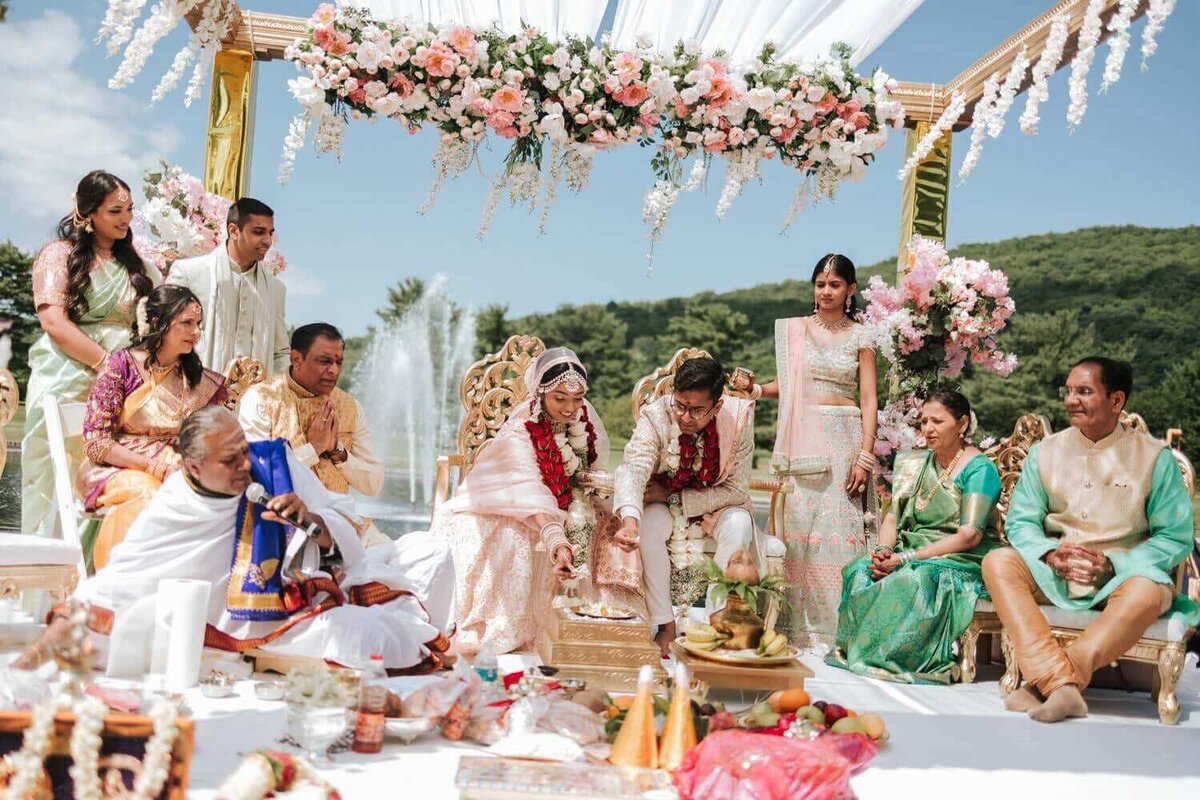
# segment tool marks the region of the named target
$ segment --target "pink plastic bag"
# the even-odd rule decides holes
[[[832,742],[827,744],[731,730],[711,734],[687,754],[672,778],[682,800],[837,800],[854,797],[848,782],[855,768]]]

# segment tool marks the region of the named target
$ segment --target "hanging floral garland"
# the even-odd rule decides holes
[[[690,488],[700,489],[714,486],[719,476],[720,442],[716,424],[712,421],[696,434],[683,433],[676,421],[672,420],[670,428],[666,472],[655,477],[668,493],[675,494]],[[672,519],[672,531],[668,539],[668,550],[673,568],[677,571],[700,565],[704,561],[703,544],[704,533],[698,520],[687,519],[681,503],[669,506]]]
[[[695,177],[715,154],[730,162],[726,183],[716,210],[721,219],[748,182],[758,177],[762,161],[777,159],[815,180],[817,195],[832,198],[840,180],[857,180],[886,140],[886,125],[903,119],[902,105],[889,98],[894,84],[882,71],[865,80],[850,68],[848,47],[836,46],[831,57],[803,65],[775,59],[775,47],[767,45],[755,61],[734,73],[720,54],[705,56],[694,46],[681,44],[668,54],[652,52],[648,38],[619,50],[606,42],[569,36],[558,43],[532,27],[510,35],[496,30],[375,20],[366,10],[322,5],[310,19],[305,33],[285,53],[304,74],[288,83],[302,109],[289,128],[279,175],[286,180],[313,120],[317,120],[316,150],[324,152],[338,148],[346,120],[391,118],[410,131],[431,125],[439,131],[433,187],[421,211],[431,209],[444,182],[466,171],[484,138],[495,135],[512,141],[503,172],[490,185],[477,235],[483,237],[506,190],[511,204],[535,209],[540,198],[539,230],[544,231],[560,181],[576,192],[585,188],[596,153],[636,144],[658,146],[651,164],[657,180],[643,207],[653,247],[679,194],[701,183]],[[705,164],[684,181],[682,162],[694,156]]]
[[[526,420],[525,427],[529,434],[540,474],[544,483],[556,500],[558,507],[566,512],[572,503],[572,478],[581,470],[585,470],[597,459],[596,432],[585,408],[581,408],[576,419],[565,425],[556,424],[544,413],[537,419]]]
[[[1027,101],[1020,119],[1020,127],[1023,133],[1030,135],[1036,134],[1039,120],[1038,107],[1049,98],[1048,81],[1061,63],[1069,33],[1069,17],[1065,12],[1061,12],[1053,18],[1045,45],[1033,69],[1031,86],[1028,91]]]

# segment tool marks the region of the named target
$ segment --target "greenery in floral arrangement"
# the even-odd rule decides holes
[[[717,605],[731,595],[741,598],[750,608],[758,610],[760,597],[774,599],[780,606],[789,610],[794,610],[787,591],[792,586],[785,582],[781,576],[769,576],[756,582],[741,580],[728,576],[711,558],[706,560],[704,568],[707,579],[712,586],[712,602]]]
[[[300,666],[293,669],[287,675],[286,701],[290,704],[323,708],[332,707],[350,707],[355,701],[349,686],[332,670],[320,664]]]

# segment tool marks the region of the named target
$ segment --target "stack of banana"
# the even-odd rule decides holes
[[[708,651],[714,650],[731,637],[718,631],[708,624],[704,623],[694,623],[687,625],[686,636],[692,648]]]
[[[705,623],[692,623],[687,627],[686,636],[692,648],[708,651],[714,650],[722,646],[730,637]],[[756,651],[758,655],[769,657],[779,655],[787,651],[788,641],[786,636],[774,630],[765,630]]]
[[[767,629],[764,632],[757,649],[757,654],[761,656],[771,657],[782,654],[787,650],[788,644],[787,637],[776,631]]]

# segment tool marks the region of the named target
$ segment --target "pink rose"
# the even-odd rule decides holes
[[[327,51],[331,49],[336,39],[335,31],[330,27],[321,26],[314,29],[313,34],[314,41],[318,46]]]
[[[448,38],[451,47],[463,58],[470,58],[475,54],[476,40],[472,31],[468,28],[462,27],[458,27],[451,31]]]
[[[336,8],[333,4],[327,3],[322,3],[316,10],[310,20],[317,25],[327,26],[332,24],[336,18]]]
[[[507,112],[517,113],[521,111],[525,98],[524,92],[510,85],[505,85],[492,95],[491,101],[494,107]]]
[[[612,95],[614,99],[626,106],[631,107],[639,106],[648,98],[649,94],[648,90],[643,84],[637,83],[631,83]]]
[[[396,73],[389,82],[389,88],[401,98],[405,98],[412,94],[414,87],[413,83],[402,73]]]

